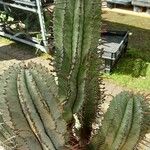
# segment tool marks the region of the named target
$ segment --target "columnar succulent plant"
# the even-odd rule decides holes
[[[25,150],[50,150],[61,149],[66,143],[67,138],[66,131],[66,124],[62,117],[62,109],[59,102],[57,98],[57,87],[54,78],[48,73],[47,69],[38,65],[33,64],[23,65],[19,64],[9,68],[2,77],[3,79],[1,84],[4,88],[0,87],[3,89],[0,94],[1,99],[0,104],[2,112],[5,115],[2,117],[6,118],[9,123],[15,134],[16,148],[18,150],[20,149]],[[8,134],[4,130],[4,134]]]
[[[145,135],[145,133],[148,133],[150,128],[149,123],[150,123],[149,116],[148,117],[150,110],[149,104],[145,101],[144,101],[142,96],[138,95],[133,95],[132,93],[126,92],[122,92],[113,99],[108,110],[104,116],[104,118],[102,122],[102,125],[100,129],[95,137],[93,137],[92,141],[89,145],[90,149],[99,150],[131,150],[135,148],[137,146],[136,143],[140,142],[140,141]]]
[[[100,69],[100,64],[94,65],[92,64],[96,63],[98,58],[97,55],[97,48],[100,36],[100,23],[101,19],[100,6],[100,1],[98,0],[90,1],[92,0],[55,0],[56,5],[54,13],[54,36],[56,52],[56,68],[58,77],[58,81],[59,93],[61,99],[66,102],[64,109],[65,110],[64,115],[67,120],[71,120],[74,113],[76,113],[81,110],[82,106],[84,102],[87,98],[86,94],[86,89],[90,86],[94,88],[95,84],[94,85],[88,82],[95,82],[99,83],[98,78],[94,75],[98,76],[99,71],[98,66]],[[93,90],[91,94],[95,100],[95,91]],[[95,71],[91,74],[87,71],[91,69]],[[97,93],[99,97],[98,87],[97,88]],[[85,85],[89,83],[91,85]],[[93,58],[95,61],[93,62]]]
[[[24,64],[19,64],[9,68],[1,77],[0,82],[0,110],[4,119],[0,117],[0,121],[2,122],[0,130],[0,144],[7,146],[7,149],[26,150],[82,150],[132,150],[137,147],[137,144],[144,138],[145,134],[150,132],[150,105],[142,96],[133,94],[128,92],[123,92],[113,99],[108,110],[100,120],[99,129],[95,132],[93,132],[93,126],[98,118],[97,114],[101,111],[100,109],[104,99],[103,91],[101,89],[101,81],[100,74],[101,58],[98,52],[97,48],[100,36],[100,25],[101,19],[100,0],[55,0],[54,21],[54,43],[55,47],[54,66],[56,73],[56,77],[52,76],[51,72],[43,66],[34,63]]]
[[[5,148],[7,150],[11,150],[15,148],[16,148],[16,144],[15,137],[14,133],[11,129],[5,122],[3,119],[2,114],[0,114],[0,146]]]

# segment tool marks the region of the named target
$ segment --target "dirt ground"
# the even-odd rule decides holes
[[[16,44],[12,43],[7,45],[5,44],[0,44],[0,74],[6,69],[10,66],[14,64],[14,63],[18,63],[23,61],[26,62],[31,61],[39,63],[44,63],[44,65],[48,67],[49,65],[49,61],[37,56],[36,57],[35,50],[33,50],[33,49],[29,47],[25,48],[26,47],[21,48],[21,46],[16,46],[14,45]]]
[[[35,55],[35,50],[30,50],[30,47],[24,48],[14,46],[14,44],[7,44],[9,45],[4,44],[0,44],[0,74],[2,74],[4,70],[8,69],[7,68],[15,63],[18,63],[23,61],[25,62],[32,61],[37,63],[41,63],[50,68],[49,64],[49,60],[47,60],[43,58],[39,57]],[[121,91],[126,90],[128,90],[125,88],[120,86],[113,83],[111,83],[108,81],[104,81],[105,85],[105,92],[107,96],[106,97],[107,100],[106,101],[103,105],[104,112],[105,111],[106,111],[111,100],[113,96],[114,96],[120,93]],[[149,150],[149,148],[144,147],[140,150]]]

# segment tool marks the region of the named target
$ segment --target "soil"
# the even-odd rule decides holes
[[[23,62],[27,62],[31,61],[44,64],[45,66],[50,67],[49,65],[49,61],[41,57],[39,57],[34,53],[37,52],[30,47],[22,46],[24,47],[16,46],[17,45],[13,43],[8,45],[2,44],[0,44],[0,73],[1,75],[3,71],[7,69],[7,68],[15,63],[19,63],[23,61]]]

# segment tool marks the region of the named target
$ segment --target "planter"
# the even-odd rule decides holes
[[[113,8],[115,5],[116,4],[126,5],[130,5],[131,4],[131,0],[107,0],[107,5],[109,8]]]
[[[106,31],[108,32],[104,32],[101,34],[102,38],[102,45],[98,47],[103,49],[102,59],[103,58],[104,60],[105,72],[111,72],[115,65],[118,61],[121,56],[126,52],[128,43],[128,32],[126,31]]]

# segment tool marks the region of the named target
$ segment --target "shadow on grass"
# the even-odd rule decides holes
[[[120,59],[112,72],[112,74],[120,74],[131,75],[131,76],[136,78],[140,76],[146,76],[147,70],[149,65],[147,64],[150,63],[150,30],[139,28],[132,26],[127,25],[114,22],[105,21],[105,19],[103,22],[105,30],[116,30],[123,31],[125,30],[131,32],[131,36],[129,36],[129,41],[127,53]]]
[[[23,44],[17,43],[18,44],[14,43],[10,43],[12,44],[6,45],[4,43],[4,47],[3,45],[0,45],[0,61],[6,60],[10,60],[14,59],[19,60],[26,60],[36,57],[35,52],[35,50],[31,47]]]

